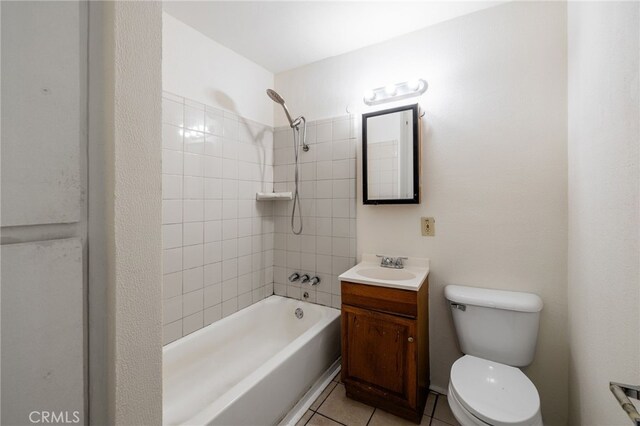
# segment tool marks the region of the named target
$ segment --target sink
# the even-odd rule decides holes
[[[376,286],[404,289],[417,292],[425,281],[429,273],[429,259],[425,258],[410,257],[404,261],[404,269],[397,269],[381,267],[379,257],[373,254],[368,254],[364,253],[361,262],[346,271],[339,276],[340,282],[346,282]]]
[[[399,269],[384,268],[380,267],[375,268],[361,269],[356,272],[363,277],[381,280],[388,280],[399,281],[410,280],[416,278],[415,274],[405,270]]]

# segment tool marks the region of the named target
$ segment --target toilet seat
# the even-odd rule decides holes
[[[454,399],[460,404],[463,409],[483,423],[496,426],[507,426],[542,425],[540,413],[540,398],[535,387],[522,371],[517,368],[476,357],[469,355],[465,355],[454,363],[451,372],[450,390]]]

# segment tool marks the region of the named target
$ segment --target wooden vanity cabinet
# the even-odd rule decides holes
[[[379,408],[417,423],[421,422],[429,386],[428,294],[428,277],[418,291],[414,291],[347,282],[341,282],[342,304],[342,367],[341,376],[348,397]]]

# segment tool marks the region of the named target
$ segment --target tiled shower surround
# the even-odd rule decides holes
[[[274,247],[274,293],[280,295],[304,299],[305,291],[309,296],[308,301],[340,308],[340,287],[338,275],[355,265],[356,247],[356,165],[355,161],[356,145],[353,115],[313,122],[307,124],[307,141],[310,145],[309,152],[299,151],[300,200],[303,219],[303,230],[300,236],[292,233],[290,223],[292,202],[277,203],[274,208],[275,224]],[[277,128],[274,137],[274,187],[276,191],[294,191],[294,155],[291,128]],[[317,286],[312,287],[308,284],[290,283],[287,278],[294,272],[318,276],[321,280]]]
[[[241,118],[237,115],[165,93],[163,101],[163,269],[163,339],[165,344],[201,328],[273,294],[273,202],[255,202],[255,192],[273,190],[273,133],[270,127]]]
[[[300,196],[304,226],[302,235],[293,235],[290,225],[291,201],[255,201],[256,192],[293,190],[293,145],[291,128],[280,128],[274,133],[272,128],[243,118],[232,112],[214,108],[168,93],[163,94],[163,273],[163,339],[166,344],[274,294],[301,299],[306,291],[309,301],[340,308],[340,296],[338,275],[355,264],[355,145],[353,116],[308,123],[307,140],[311,147],[309,152],[300,151]],[[316,287],[286,281],[292,271],[320,277],[321,281]]]

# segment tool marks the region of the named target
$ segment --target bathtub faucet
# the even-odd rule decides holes
[[[320,278],[316,276],[315,275],[312,279],[311,277],[310,283],[313,287],[314,286],[320,283]]]
[[[289,282],[294,282],[299,280],[300,279],[300,275],[298,273],[294,272],[288,278]]]
[[[306,283],[310,281],[310,276],[307,274],[303,274],[305,275],[302,275],[300,280],[301,284],[302,284]]]

